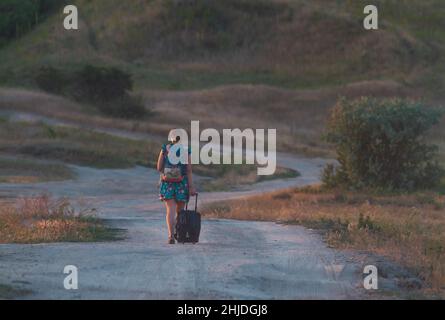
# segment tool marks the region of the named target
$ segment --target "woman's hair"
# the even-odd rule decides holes
[[[170,131],[169,136],[169,141],[174,142],[178,142],[180,141],[180,137],[178,130],[174,129],[175,130]]]
[[[174,138],[173,136],[169,138],[169,141],[173,143],[176,143],[180,141],[180,137],[178,136],[177,136]]]

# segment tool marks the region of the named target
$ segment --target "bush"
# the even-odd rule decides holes
[[[131,75],[121,70],[114,67],[99,67],[87,65],[77,74],[78,90],[77,94],[80,94],[80,99],[96,104],[97,108],[103,113],[110,116],[124,118],[140,118],[146,116],[147,112],[141,98],[130,96],[129,92],[133,89],[133,83]]]
[[[63,4],[63,2],[59,0],[0,0],[0,46],[7,44],[9,40],[20,37],[32,29],[37,24],[43,20],[52,12]]]
[[[326,167],[323,174],[323,181],[327,187],[340,186],[346,186],[358,189],[363,188],[396,190],[401,189],[410,190],[420,188],[430,188],[438,184],[444,173],[435,159],[437,151],[437,147],[425,143],[425,133],[439,121],[442,113],[437,109],[427,108],[420,103],[401,99],[377,99],[365,97],[354,101],[348,101],[343,98],[338,101],[332,112],[328,127],[327,140],[335,145],[339,166],[336,168],[332,165]]]
[[[15,37],[19,37],[27,31],[31,29],[33,24],[35,23],[35,16],[38,12],[38,6],[36,1],[30,0],[24,0],[20,1],[12,0],[2,0],[0,3],[0,38],[7,39],[11,39]]]
[[[45,91],[56,94],[61,94],[65,88],[69,83],[65,76],[60,70],[53,67],[45,67],[40,68],[36,73],[35,80],[39,88]]]
[[[98,67],[90,65],[86,65],[81,71],[77,73],[76,78],[79,90],[78,89],[79,98],[94,102],[98,102],[102,103],[111,101],[115,99],[123,98],[133,87],[133,82],[130,74],[124,72],[114,67]]]
[[[42,67],[37,73],[35,80],[38,86],[43,90],[52,93],[65,95],[78,100],[93,104],[97,109],[106,115],[123,118],[141,118],[147,116],[148,112],[145,107],[141,97],[134,97],[130,95],[133,85],[131,75],[114,67],[100,67],[87,65],[80,70],[73,73],[63,72],[59,69],[52,67]]]

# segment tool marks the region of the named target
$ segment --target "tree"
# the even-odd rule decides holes
[[[36,73],[35,78],[36,83],[38,87],[47,92],[58,94],[62,94],[64,89],[69,83],[69,79],[64,75],[62,71],[58,69],[51,66],[44,66],[39,69]]]
[[[59,0],[0,0],[0,46],[9,40],[14,38],[18,38],[30,30],[45,17],[55,9],[63,4],[63,2]]]
[[[351,101],[342,98],[337,103],[332,112],[328,127],[327,140],[335,145],[339,167],[335,168],[332,164],[326,167],[323,176],[323,180],[327,186],[341,185],[355,188],[402,189],[429,188],[437,184],[444,173],[435,159],[438,147],[426,143],[425,135],[430,128],[439,122],[442,114],[440,110],[426,107],[419,102],[410,101],[401,99],[387,99],[363,98]]]
[[[126,93],[132,90],[133,86],[133,82],[130,74],[113,67],[99,67],[90,65],[86,65],[78,74],[77,77],[82,95],[88,100],[95,102],[107,102],[115,99],[124,97]]]
[[[124,118],[142,118],[148,114],[141,98],[129,95],[134,85],[131,75],[115,67],[101,67],[90,65],[86,65],[75,77],[77,84],[78,82],[77,98],[83,100],[94,103],[101,112],[110,116]]]
[[[31,28],[34,23],[35,15],[38,10],[38,2],[31,0],[2,0],[0,3],[0,36],[3,38],[7,38],[18,37]]]

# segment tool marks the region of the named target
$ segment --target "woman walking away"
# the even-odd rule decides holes
[[[183,159],[180,156],[181,148],[185,148],[180,143],[180,136],[175,133],[175,130],[172,130],[169,135],[169,139],[170,143],[163,145],[158,158],[157,169],[161,174],[160,189],[160,200],[164,202],[166,207],[166,218],[168,229],[168,244],[175,244],[175,239],[174,237],[176,221],[177,216],[185,206],[188,201],[190,196],[194,196],[196,192],[193,186],[192,169],[190,153],[191,153],[190,149],[186,150],[182,149],[182,151],[186,153],[188,159],[187,164],[180,161],[178,164],[172,164],[169,159],[169,152],[173,152],[176,151],[177,159]]]

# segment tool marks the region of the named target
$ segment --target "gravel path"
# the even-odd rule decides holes
[[[123,170],[101,170],[72,166],[79,176],[72,181],[31,184],[0,184],[0,197],[13,197],[40,194],[46,192],[56,196],[66,196],[75,201],[81,201],[98,208],[100,217],[105,218],[112,226],[127,229],[127,238],[123,241],[104,243],[73,243],[26,245],[0,245],[0,282],[33,291],[26,299],[249,299],[355,299],[369,296],[362,286],[363,278],[363,263],[352,253],[339,251],[328,248],[317,233],[302,227],[280,225],[275,223],[210,219],[203,220],[201,242],[196,245],[166,245],[165,211],[157,198],[157,186],[158,174],[153,170],[140,167]],[[299,185],[311,184],[319,181],[319,173],[326,160],[301,158],[292,155],[278,154],[278,165],[299,170],[302,175],[296,178],[263,182],[234,192],[222,192],[202,193],[199,198],[204,202],[229,199]],[[63,281],[65,276],[62,271],[66,265],[76,265],[79,271],[79,290],[64,290]]]

